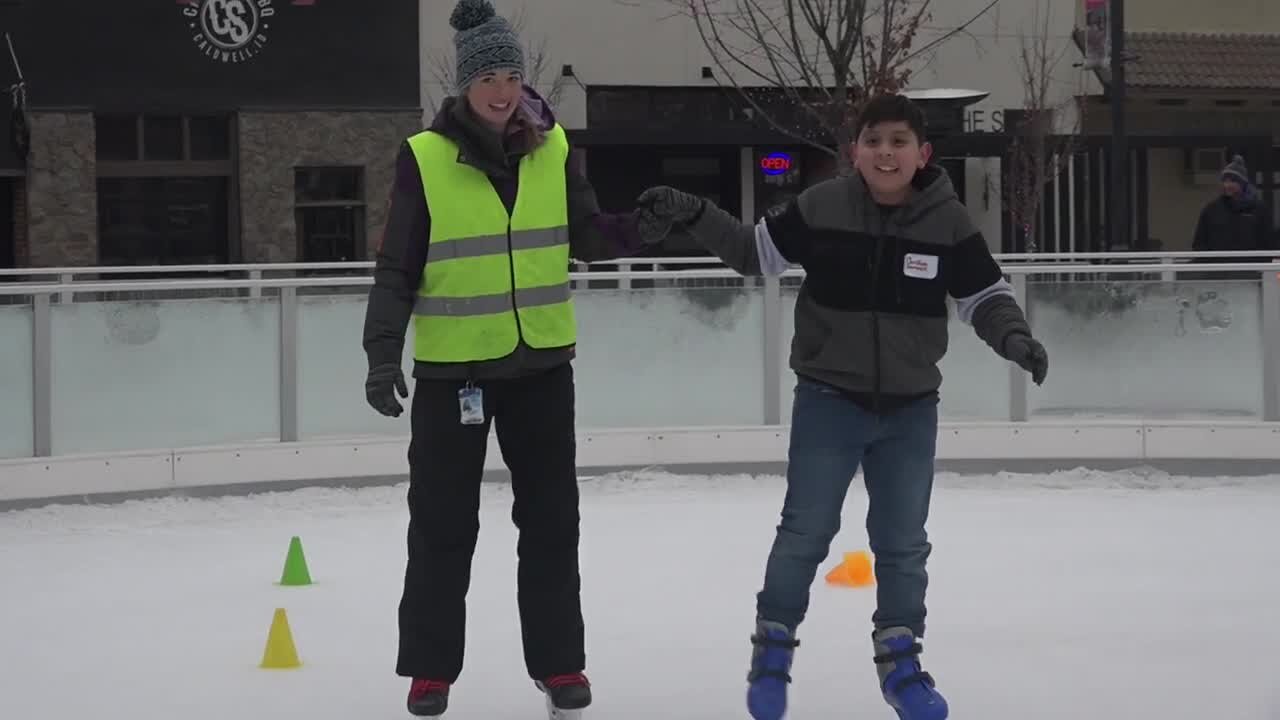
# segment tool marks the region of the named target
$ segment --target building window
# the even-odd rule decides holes
[[[1273,215],[1275,237],[1272,242],[1280,242],[1280,146],[1274,146],[1271,150],[1270,164],[1271,168],[1271,177],[1262,177],[1262,188],[1265,192],[1269,187],[1272,191]]]
[[[95,118],[96,159],[99,163],[140,160],[141,134],[138,123],[140,116],[132,115],[100,115]]]
[[[98,184],[99,230],[99,256],[104,265],[220,264],[228,262],[228,213],[229,178],[224,177],[99,177]]]
[[[95,116],[99,229],[99,262],[117,265],[218,264],[232,261],[234,227],[232,139],[233,125],[229,115],[107,114]]]
[[[363,167],[301,167],[295,169],[295,215],[298,243],[298,255],[302,262],[340,262],[363,260],[366,254],[365,233],[365,209]]]
[[[95,116],[97,156],[98,163],[109,167],[145,163],[154,173],[170,163],[209,164],[200,174],[230,174],[232,122],[229,115],[105,114]]]

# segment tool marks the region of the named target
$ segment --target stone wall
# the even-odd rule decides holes
[[[312,112],[242,113],[239,118],[240,195],[243,257],[244,262],[293,262],[298,260],[294,207],[294,168],[300,166],[364,166],[367,256],[372,258],[386,217],[387,199],[394,174],[395,155],[401,141],[422,128],[421,112],[413,110],[402,112]]]
[[[95,128],[92,113],[32,112],[31,117],[31,149],[29,154],[25,212],[28,222],[26,242],[26,264],[37,267],[94,265],[98,262]]]
[[[239,175],[243,262],[290,262],[298,260],[294,210],[294,168],[298,166],[364,166],[367,256],[371,258],[385,220],[388,193],[393,178],[395,154],[401,141],[423,127],[420,111],[397,112],[312,112],[244,113],[239,116]],[[17,263],[34,267],[97,265],[98,259],[95,125],[91,113],[33,112],[31,118],[31,145],[24,206],[17,209],[16,218],[26,217],[26,227],[18,231]]]

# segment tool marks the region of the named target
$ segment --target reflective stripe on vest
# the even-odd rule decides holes
[[[568,145],[564,130],[557,125],[548,132],[543,144],[520,160],[516,203],[510,216],[485,173],[458,160],[458,146],[437,132],[423,131],[408,140],[417,160],[431,217],[427,260],[414,309],[415,358],[428,362],[471,362],[500,358],[514,351],[520,338],[532,348],[568,347],[576,341],[574,312],[569,289],[568,217],[565,174]]]

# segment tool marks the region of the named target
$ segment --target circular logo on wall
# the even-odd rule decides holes
[[[237,63],[246,61],[256,56],[266,44],[270,20],[274,15],[273,0],[191,0],[183,5],[183,14],[192,33],[192,40],[203,55],[212,59],[226,63]]]

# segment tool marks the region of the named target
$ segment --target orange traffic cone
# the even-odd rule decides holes
[[[844,554],[843,561],[826,575],[826,583],[834,585],[840,585],[848,587],[863,587],[870,586],[876,583],[870,554],[865,551],[856,551]]]

